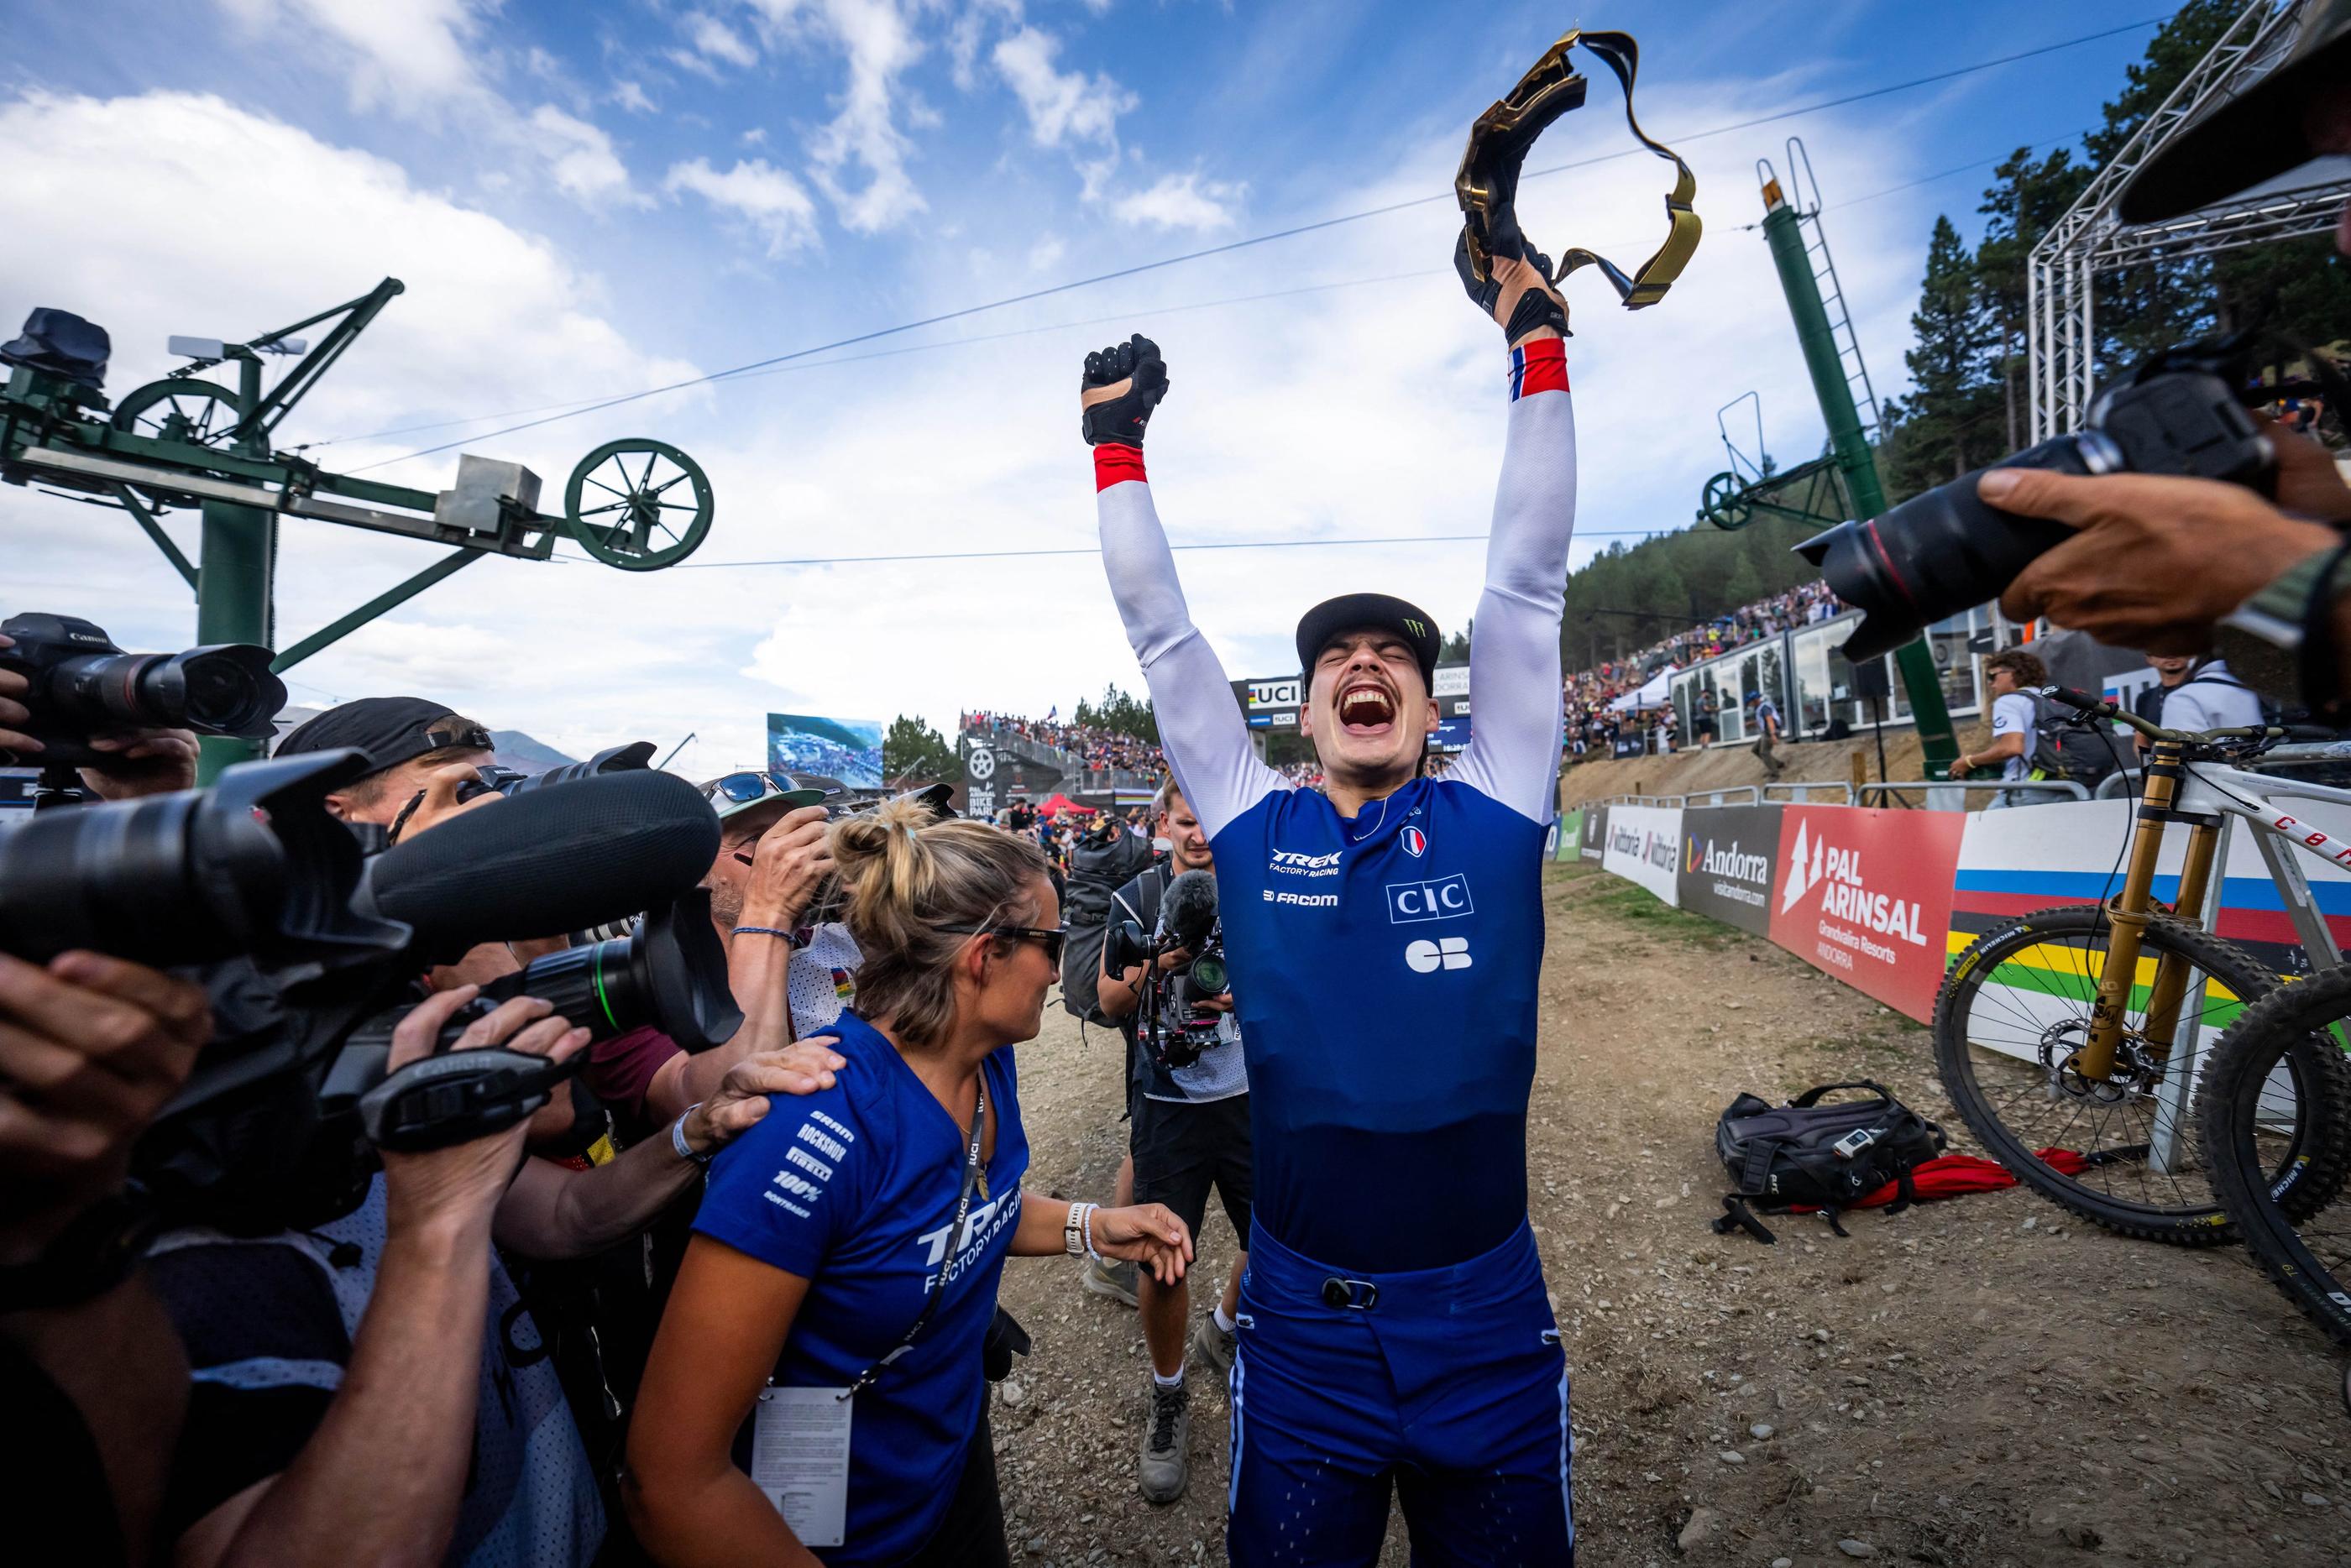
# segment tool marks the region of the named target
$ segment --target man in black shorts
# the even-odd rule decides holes
[[[1130,1091],[1134,1203],[1162,1202],[1198,1234],[1212,1184],[1221,1198],[1241,1249],[1218,1299],[1188,1346],[1221,1377],[1231,1373],[1239,1279],[1246,1262],[1251,1219],[1251,1147],[1248,1085],[1241,1039],[1228,995],[1208,1002],[1221,1014],[1215,1038],[1189,1065],[1169,1068],[1157,1063],[1138,1012],[1144,968],[1140,964],[1117,974],[1106,969],[1099,983],[1099,1004],[1125,1034],[1134,1068]],[[1140,1310],[1152,1366],[1148,1411],[1138,1472],[1141,1493],[1152,1503],[1172,1502],[1183,1493],[1188,1478],[1188,1395],[1186,1385],[1188,1296],[1186,1281],[1162,1287],[1144,1271],[1139,1273]],[[1147,935],[1159,932],[1161,898],[1173,877],[1185,871],[1214,869],[1207,835],[1172,779],[1155,801],[1159,834],[1172,845],[1170,854],[1114,892],[1110,920],[1134,919]],[[1192,957],[1179,950],[1162,956],[1162,969],[1177,968]],[[1166,1031],[1181,1033],[1178,1017],[1162,1020]]]

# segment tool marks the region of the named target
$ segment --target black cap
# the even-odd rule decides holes
[[[273,755],[284,756],[345,747],[357,747],[368,753],[374,772],[381,772],[434,751],[452,746],[493,751],[496,745],[486,731],[442,704],[415,697],[365,698],[337,706],[297,726],[277,743]]]
[[[1296,641],[1301,672],[1311,677],[1320,653],[1336,636],[1372,626],[1395,632],[1410,645],[1426,684],[1433,690],[1435,670],[1443,639],[1434,618],[1406,600],[1382,594],[1364,593],[1342,596],[1324,601],[1309,610],[1298,625]]]
[[[2310,93],[2351,76],[2351,0],[2314,0],[2305,10],[2289,53],[2273,67],[2174,132],[2137,171],[2119,196],[2116,212],[2126,224],[2155,223],[2193,212],[2266,182],[2318,156],[2304,128],[2304,112]]]

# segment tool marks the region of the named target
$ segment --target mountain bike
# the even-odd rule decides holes
[[[2278,975],[2246,950],[2212,933],[2223,882],[2217,866],[2231,816],[2248,824],[2311,966],[2330,969],[2342,958],[2294,850],[2351,866],[2351,846],[2297,818],[2279,801],[2313,800],[2351,806],[2351,791],[2252,773],[2240,766],[2290,735],[2277,727],[2187,732],[2166,730],[2111,703],[2053,686],[2041,693],[2089,725],[2117,722],[2150,741],[2120,893],[2103,903],[2040,909],[1986,931],[1949,969],[1933,1021],[1938,1072],[1947,1092],[1974,1135],[2020,1181],[2081,1218],[2122,1233],[2189,1247],[2226,1243],[2243,1227],[2194,1137],[2193,1098],[2218,1035],[2281,989]],[[2339,1042],[2321,1027],[2282,1024],[2272,1033],[2251,1127],[2229,1143],[2231,1181],[2263,1193],[2289,1225],[2305,1222],[2340,1191],[2351,1149],[2344,1110],[2351,1105],[2351,1070]],[[2171,828],[2187,830],[2175,873],[2159,876]]]

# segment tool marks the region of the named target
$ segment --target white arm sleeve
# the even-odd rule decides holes
[[[1572,407],[1562,369],[1555,389],[1527,392],[1512,403],[1489,547],[1484,587],[1477,608],[1471,649],[1472,741],[1454,776],[1535,822],[1548,824],[1554,815],[1563,706],[1561,635],[1567,561],[1576,507],[1576,454]]]
[[[1184,795],[1211,839],[1249,806],[1288,783],[1257,759],[1222,663],[1191,621],[1173,559],[1144,480],[1115,483],[1097,493],[1102,556],[1113,594],[1152,698],[1161,746]]]

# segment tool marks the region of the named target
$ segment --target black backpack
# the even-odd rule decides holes
[[[1152,842],[1120,828],[1106,842],[1081,846],[1071,851],[1062,905],[1066,938],[1061,967],[1062,1002],[1066,1010],[1081,1020],[1103,1025],[1111,1022],[1098,1011],[1098,989],[1102,950],[1113,892],[1150,866],[1155,856]]]
[[[1710,1223],[1718,1235],[1738,1228],[1768,1243],[1776,1241],[1748,1206],[1776,1213],[1799,1205],[1822,1208],[1836,1234],[1846,1235],[1838,1219],[1839,1210],[1888,1182],[1899,1183],[1899,1195],[1887,1212],[1897,1213],[1914,1199],[1910,1171],[1942,1152],[1948,1143],[1941,1127],[1906,1107],[1873,1080],[1816,1085],[1783,1106],[1775,1107],[1756,1095],[1742,1094],[1721,1114],[1717,1129],[1717,1150],[1737,1190],[1723,1197],[1724,1214]],[[1823,1096],[1841,1089],[1872,1090],[1874,1098],[1821,1105]]]

